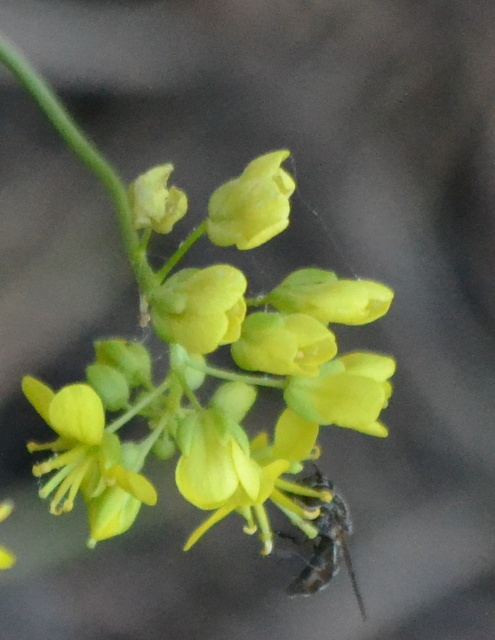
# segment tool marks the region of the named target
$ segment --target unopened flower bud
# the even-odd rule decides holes
[[[259,246],[281,232],[288,226],[290,207],[289,199],[295,188],[294,179],[280,166],[289,155],[289,151],[282,150],[266,154],[257,158],[247,165],[243,173],[238,177],[220,186],[211,196],[208,207],[207,232],[211,241],[218,246],[236,245],[238,249],[245,250]]]
[[[265,313],[259,312],[249,315],[243,323],[241,338],[231,346],[232,357],[239,367],[249,370],[257,370],[278,375],[317,376],[320,365],[334,357],[337,352],[335,335],[322,324],[310,316],[303,314],[294,314],[284,315],[276,313]]]
[[[114,339],[112,340],[97,341],[94,345],[97,363],[108,365],[114,368],[122,374],[130,387],[142,386],[147,386],[151,380],[151,359],[147,350],[142,344],[132,341],[127,341],[120,339]]]
[[[218,264],[202,269],[185,269],[166,280],[153,297],[151,301],[151,317],[156,332],[166,342],[179,344],[192,353],[203,354],[210,353],[221,345],[233,342],[239,337],[241,324],[244,318],[246,307],[244,296],[247,285],[246,279],[241,271],[229,265]]]
[[[170,365],[174,371],[179,371],[187,385],[192,390],[198,389],[204,382],[206,375],[204,369],[206,365],[204,357],[195,353],[189,353],[181,344],[172,344],[169,351]]]
[[[390,306],[394,295],[391,289],[379,283],[366,280],[360,280],[338,279],[335,273],[321,269],[309,268],[296,271],[291,274],[264,299],[278,310],[285,313],[304,313],[310,315],[325,324],[330,323],[341,323],[351,325],[362,325],[373,321],[386,314]]]
[[[256,399],[257,392],[254,386],[245,383],[240,381],[235,381],[231,382],[227,382],[219,386],[213,395],[209,404],[210,406],[215,408],[223,413],[233,420],[240,423],[253,405]]]
[[[174,224],[184,216],[188,208],[187,197],[184,192],[173,186],[167,189],[167,181],[173,170],[173,165],[165,164],[151,169],[141,175],[130,185],[129,196],[136,229],[151,227],[155,232],[164,234],[171,233]]]
[[[87,367],[86,372],[86,377],[90,385],[99,395],[106,409],[113,412],[123,409],[128,404],[130,391],[127,382],[122,374],[114,368],[104,364],[95,363]]]
[[[382,410],[386,407],[392,391],[391,385],[388,381],[395,371],[395,363],[392,358],[371,353],[352,353],[336,359],[322,366],[318,377],[312,378],[295,377],[290,379],[284,393],[284,397],[288,406],[296,413],[306,419],[321,424],[332,424],[353,429],[374,436],[385,437],[388,432],[385,426],[377,420]]]

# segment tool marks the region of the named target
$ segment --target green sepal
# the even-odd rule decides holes
[[[205,359],[201,355],[189,353],[185,348],[178,344],[171,344],[169,352],[171,370],[172,369],[179,372],[191,390],[195,390],[202,386],[205,379],[206,375],[203,369],[205,365]]]
[[[255,387],[240,381],[225,382],[217,388],[210,401],[209,406],[218,409],[228,416],[234,421],[238,423],[242,421],[253,405],[256,399],[257,391]]]
[[[88,382],[97,393],[101,399],[105,408],[110,411],[115,412],[124,408],[128,404],[130,393],[129,386],[123,374],[111,366],[97,363],[88,366],[86,370],[86,377]]]
[[[112,340],[98,341],[94,342],[97,363],[111,366],[118,370],[124,377],[130,387],[147,386],[151,384],[151,358],[149,353],[143,345],[134,341],[127,341],[120,339],[110,339]]]

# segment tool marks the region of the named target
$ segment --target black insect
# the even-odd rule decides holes
[[[311,488],[331,491],[332,499],[328,502],[323,504],[314,498],[303,498],[306,506],[320,508],[320,514],[313,522],[318,529],[319,535],[314,539],[313,553],[307,564],[296,579],[288,586],[287,593],[292,596],[299,595],[309,596],[325,588],[338,572],[343,558],[351,580],[352,586],[363,620],[367,618],[363,599],[359,590],[351,558],[347,541],[348,536],[352,534],[352,523],[348,506],[344,500],[334,489],[333,484],[315,467],[315,472],[303,481]]]

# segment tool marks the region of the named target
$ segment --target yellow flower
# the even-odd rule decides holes
[[[254,492],[255,482],[249,492],[240,482],[235,491],[221,503],[217,504],[217,509],[192,533],[183,549],[188,550],[213,526],[234,511],[241,515],[246,521],[244,532],[251,535],[259,529],[263,547],[262,554],[269,554],[273,547],[273,535],[265,505],[266,500],[273,502],[294,524],[302,529],[308,537],[314,538],[318,534],[317,530],[309,521],[319,516],[319,509],[306,510],[301,504],[293,500],[294,496],[307,496],[319,498],[323,503],[331,498],[326,493],[280,478],[283,473],[296,473],[302,468],[301,461],[314,456],[315,445],[319,426],[302,418],[289,410],[284,410],[277,423],[273,445],[269,445],[266,433],[259,434],[251,443],[251,471],[258,475],[258,490]]]
[[[129,194],[131,209],[136,229],[151,227],[155,232],[165,234],[170,233],[175,223],[185,215],[188,205],[186,193],[173,186],[167,189],[167,182],[173,170],[173,164],[165,164],[150,169],[139,177],[130,185]]]
[[[259,490],[259,479],[258,472],[249,455],[247,438],[239,425],[223,413],[214,409],[205,410],[191,414],[181,421],[177,434],[177,441],[182,453],[176,468],[176,482],[180,492],[189,502],[202,509],[210,509],[218,507],[231,497],[241,484],[249,496],[256,496]]]
[[[239,340],[231,346],[232,357],[239,367],[249,370],[257,370],[278,375],[318,376],[319,366],[334,357],[338,351],[334,334],[322,324],[310,316],[303,314],[284,315],[276,313],[266,313],[258,312],[250,315],[245,319]]]
[[[143,503],[141,501],[119,487],[119,486],[107,487],[98,497],[86,501],[90,531],[90,536],[87,543],[89,548],[94,548],[97,542],[119,535],[127,531],[131,527],[135,520]]]
[[[229,265],[218,264],[202,269],[185,269],[166,280],[152,298],[152,321],[157,334],[167,342],[180,344],[192,353],[205,354],[215,350],[221,345],[231,343],[238,339],[242,322],[246,311],[246,304],[243,296],[247,286],[246,278],[241,271]]]
[[[381,410],[386,407],[393,388],[388,381],[395,371],[395,362],[392,358],[370,353],[352,353],[336,359],[322,366],[318,377],[314,378],[293,377],[289,380],[284,393],[285,401],[291,409],[303,417],[321,424],[332,424],[353,429],[373,436],[384,437],[388,434],[387,428],[378,420]]]
[[[298,312],[308,314],[323,323],[341,323],[349,325],[360,325],[372,322],[386,314],[390,307],[394,295],[391,289],[379,283],[366,280],[356,280],[338,279],[335,273],[320,269],[309,268],[296,271],[291,274],[265,298],[265,301],[280,311],[286,313],[294,313]]]
[[[0,545],[0,570],[10,569],[15,563],[16,559],[15,555],[8,549],[2,545]],[[11,513],[13,509],[13,505],[10,501],[5,501],[0,504],[0,522],[4,521]]]
[[[72,510],[77,493],[81,490],[85,498],[89,499],[100,495],[107,486],[117,485],[132,495],[138,481],[121,466],[122,450],[119,439],[115,434],[104,432],[105,418],[102,402],[94,390],[86,384],[75,384],[66,386],[56,393],[40,381],[27,375],[22,382],[23,392],[34,407],[49,425],[60,437],[49,443],[39,444],[32,442],[28,443],[28,450],[32,452],[49,450],[56,454],[52,457],[33,466],[33,474],[37,477],[56,471],[39,491],[40,498],[45,498],[54,492],[50,505],[50,512],[58,515]]]
[[[87,384],[74,384],[66,386],[56,393],[39,380],[30,376],[24,376],[22,383],[22,389],[24,394],[36,410],[55,432],[64,440],[73,441],[86,445],[99,445],[102,440],[105,421],[104,409],[98,394]]]
[[[128,469],[121,465],[116,465],[107,471],[106,478],[107,487],[95,497],[84,495],[88,512],[90,535],[88,546],[93,549],[97,542],[123,533],[131,527],[137,516],[143,503],[153,507],[157,501],[157,494],[155,488],[144,476],[129,468],[137,469],[141,467],[141,461],[138,447],[133,443],[122,444],[122,460]]]
[[[236,245],[241,250],[251,249],[264,243],[283,231],[289,224],[290,198],[295,188],[295,181],[280,165],[290,155],[289,151],[282,150],[269,153],[259,157],[249,163],[241,175],[219,187],[211,196],[208,207],[207,232],[211,241],[218,246]]]

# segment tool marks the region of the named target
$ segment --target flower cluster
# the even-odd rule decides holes
[[[306,506],[304,498],[315,498],[323,503],[331,499],[330,491],[313,488],[296,480],[306,461],[317,458],[320,427],[333,425],[380,437],[388,435],[380,416],[390,397],[394,359],[367,351],[339,354],[334,324],[363,325],[386,315],[394,294],[388,287],[374,281],[341,279],[333,272],[315,268],[299,269],[254,298],[246,298],[248,277],[234,265],[220,263],[202,268],[174,269],[183,256],[203,234],[215,245],[248,250],[262,245],[289,225],[290,198],[296,186],[293,178],[282,166],[290,152],[283,150],[269,153],[250,162],[240,176],[219,187],[210,198],[206,220],[185,239],[165,264],[153,270],[146,256],[151,233],[169,233],[187,211],[187,198],[181,190],[166,185],[172,171],[171,164],[155,167],[136,179],[129,189],[129,206],[140,255],[148,276],[138,280],[154,331],[168,346],[169,371],[163,380],[155,381],[151,356],[142,344],[116,338],[95,343],[95,361],[87,367],[85,382],[68,385],[56,392],[30,375],[23,380],[23,392],[57,437],[49,443],[28,443],[31,452],[49,451],[52,455],[33,466],[34,476],[50,475],[39,491],[42,498],[50,497],[50,511],[56,515],[70,511],[79,492],[88,510],[90,545],[128,530],[143,504],[155,505],[158,493],[141,472],[150,454],[164,461],[176,459],[175,482],[184,499],[210,515],[188,538],[184,549],[189,549],[208,529],[233,512],[244,518],[246,534],[260,533],[263,554],[272,551],[273,536],[267,504],[272,503],[311,539],[319,534],[313,523],[320,511]],[[285,405],[271,433],[248,434],[246,417],[264,386],[276,389]],[[122,440],[118,430],[136,417],[146,432],[140,441]],[[222,347],[231,350],[232,368],[217,369],[206,357]],[[208,396],[206,379],[219,381]]]

